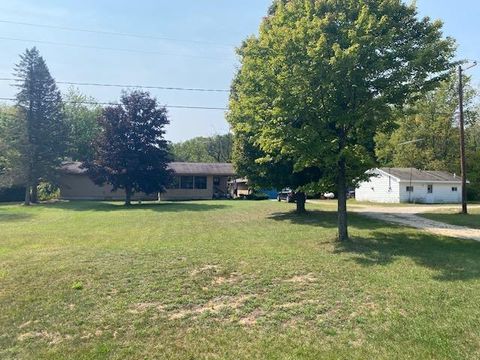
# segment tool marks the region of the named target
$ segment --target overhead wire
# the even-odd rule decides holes
[[[0,23],[10,24],[33,27],[53,29],[69,31],[75,32],[90,33],[124,37],[139,38],[144,39],[159,40],[175,42],[182,42],[202,44],[229,47],[235,47],[235,45],[202,40],[173,38],[153,35],[139,34],[130,33],[113,31],[101,30],[96,30],[63,26],[44,24],[25,22],[6,20],[0,20]]]
[[[221,107],[198,106],[180,105],[163,105],[165,108],[182,109],[208,110],[216,110],[227,111],[229,108]],[[74,104],[97,105],[112,106],[121,105],[120,103],[114,102],[108,102],[86,101],[63,101],[66,103]],[[14,102],[18,99],[6,97],[0,97],[0,101],[10,101]]]
[[[199,88],[177,87],[164,86],[148,85],[126,85],[120,84],[98,83],[81,82],[61,81],[56,81],[57,84],[84,86],[110,87],[127,88],[135,88],[152,89],[167,90],[180,91],[203,92],[212,92],[227,93],[230,91],[226,89],[219,89]],[[22,81],[21,79],[9,78],[0,78],[0,81],[12,81],[17,82]]]
[[[136,49],[119,48],[111,47],[106,47],[90,45],[76,44],[62,42],[58,42],[45,40],[27,39],[12,37],[1,36],[0,40],[14,41],[19,42],[30,43],[34,43],[58,46],[98,50],[115,51],[133,53],[144,54],[157,55],[170,56],[192,58],[196,58],[212,60],[234,60],[232,59],[215,57],[211,57],[198,55],[183,54],[171,53],[166,53],[157,51],[153,51]]]

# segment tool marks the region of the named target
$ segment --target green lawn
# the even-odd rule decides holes
[[[308,205],[312,212],[300,217],[290,213],[295,205],[275,202],[214,201],[203,202],[136,205],[128,210],[117,203],[63,203],[26,208],[13,205],[0,205],[0,359],[393,359],[480,359],[480,243],[433,236],[351,215],[352,244],[340,245],[335,242],[335,216],[330,206]]]
[[[469,210],[469,214],[467,215],[451,212],[446,213],[444,212],[421,214],[421,216],[429,219],[438,221],[454,225],[470,227],[476,229],[480,229],[480,208],[474,208]]]

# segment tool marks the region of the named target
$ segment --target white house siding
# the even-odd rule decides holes
[[[398,181],[394,178],[390,176],[386,176],[377,172],[374,173],[380,176],[370,178],[370,181],[362,182],[356,190],[355,196],[358,201],[370,202],[391,203],[400,203],[399,190],[400,192]]]
[[[429,183],[425,182],[411,182],[414,190],[410,195],[407,191],[407,186],[410,186],[410,182],[400,182],[400,202],[405,203],[411,202],[418,203],[461,203],[461,197],[462,185],[459,183],[437,183],[433,182]],[[433,194],[428,194],[428,185],[433,185]],[[456,192],[452,191],[454,187],[458,188]]]

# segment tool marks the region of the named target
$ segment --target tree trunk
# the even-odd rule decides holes
[[[126,195],[125,202],[125,206],[131,206],[131,202],[132,192],[130,188],[131,187],[126,187],[125,190]]]
[[[37,185],[36,183],[32,185],[30,201],[35,204],[38,203],[38,183]]]
[[[300,214],[301,214],[306,212],[305,206],[306,200],[306,194],[303,192],[300,192],[296,193],[296,212]]]
[[[338,177],[337,181],[338,201],[338,241],[344,242],[349,240],[348,231],[347,205],[347,197],[346,174],[346,169],[345,158],[340,158],[338,165]]]
[[[31,198],[30,191],[31,190],[30,185],[26,185],[25,194],[24,205],[26,206],[30,206],[31,202]]]

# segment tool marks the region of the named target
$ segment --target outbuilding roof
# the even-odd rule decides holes
[[[173,162],[169,164],[169,168],[179,175],[205,175],[228,176],[232,176],[235,174],[232,163],[200,163],[178,162]],[[82,167],[82,162],[65,162],[61,168],[64,173],[76,175],[86,174],[87,170]]]
[[[425,182],[456,182],[460,183],[462,179],[458,176],[445,171],[433,171],[421,170],[414,168],[381,168],[380,170],[388,175],[392,176],[402,181]]]

